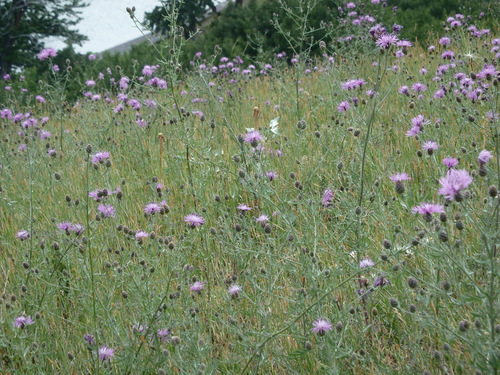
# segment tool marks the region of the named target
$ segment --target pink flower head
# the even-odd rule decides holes
[[[311,329],[312,331],[320,336],[322,336],[326,333],[330,331],[333,327],[329,320],[321,318],[321,319],[316,320],[313,324],[313,328]]]
[[[204,287],[204,283],[200,282],[201,281],[196,281],[190,288],[191,291],[198,293],[202,292],[201,291]]]
[[[444,206],[438,204],[430,203],[422,203],[418,206],[416,206],[412,208],[412,212],[415,214],[425,215],[430,217],[433,213],[444,213]]]
[[[100,151],[102,152],[98,152],[92,157],[91,162],[95,165],[97,165],[99,163],[101,164],[108,160],[110,156],[110,153],[106,151]]]
[[[390,180],[394,182],[400,182],[412,179],[407,175],[409,174],[405,173],[398,173],[389,177]]]
[[[441,185],[439,192],[440,195],[444,195],[447,199],[461,201],[462,199],[460,192],[464,189],[468,187],[472,181],[472,178],[466,170],[458,170],[450,169],[445,177],[443,177],[438,181]]]
[[[482,165],[487,164],[489,161],[493,156],[491,152],[485,149],[484,149],[479,153],[478,160],[479,164]]]
[[[137,231],[135,235],[135,237],[138,241],[142,241],[142,239],[149,237],[149,234],[147,232],[143,231]]]
[[[108,204],[100,204],[98,207],[98,211],[106,218],[114,217],[115,215],[115,209],[112,205]]]
[[[242,289],[239,285],[233,284],[228,289],[228,293],[234,298],[238,296],[242,291]]]
[[[16,233],[16,237],[23,241],[29,238],[30,237],[30,233],[27,231],[25,230],[21,230]]]
[[[151,215],[156,214],[154,213],[159,213],[161,209],[161,206],[158,204],[154,202],[147,204],[144,209],[144,213]]]
[[[269,221],[269,217],[267,215],[263,214],[261,215],[260,216],[256,218],[256,222],[259,223],[264,224]]]
[[[42,61],[47,59],[50,57],[56,57],[57,55],[56,50],[52,48],[47,48],[49,49],[44,49],[37,55],[38,59]]]
[[[244,213],[244,212],[252,210],[253,209],[245,204],[241,204],[237,206],[237,209]]]
[[[204,224],[205,222],[204,218],[201,215],[194,213],[187,215],[184,219],[185,222],[192,228],[198,227]]]
[[[23,315],[16,317],[13,324],[14,326],[15,327],[23,329],[24,328],[29,325],[31,325],[35,323],[32,319],[31,316],[25,316],[23,313]]]
[[[360,262],[359,267],[363,269],[366,268],[374,266],[374,262],[368,257],[364,257]]]
[[[447,157],[442,160],[442,163],[450,169],[457,165],[459,162],[456,158],[448,157]]]
[[[263,138],[259,131],[255,130],[251,130],[253,131],[249,131],[245,136],[244,140],[246,143],[250,143],[253,147],[256,147],[258,142],[262,141],[264,139]]]
[[[383,34],[377,39],[376,44],[379,48],[384,49],[388,49],[392,46],[396,44],[398,40],[397,36],[393,34],[389,34],[385,33],[387,34]]]
[[[333,197],[333,191],[329,189],[325,189],[327,190],[324,190],[322,198],[322,205],[325,207],[330,207],[332,203]]]
[[[114,356],[114,352],[115,350],[104,345],[99,347],[98,352],[99,359],[102,361],[106,361],[105,360],[113,357]]]

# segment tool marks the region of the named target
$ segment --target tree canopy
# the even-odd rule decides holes
[[[73,28],[81,19],[79,10],[87,5],[80,0],[0,0],[0,74],[3,75],[10,72],[15,67],[24,67],[32,64],[36,54],[44,48],[44,39],[48,37],[64,37],[67,44],[79,44],[88,39]]]

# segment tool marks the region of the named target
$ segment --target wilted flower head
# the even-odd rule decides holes
[[[239,285],[233,284],[228,288],[228,292],[231,296],[231,297],[235,298],[236,297],[241,293],[242,289]]]
[[[13,325],[18,328],[25,328],[25,326],[34,324],[35,323],[32,319],[31,316],[25,316],[24,314],[15,318]]]
[[[484,149],[479,153],[478,160],[479,164],[482,165],[487,164],[489,161],[493,156],[491,152],[485,149]]]
[[[193,228],[198,227],[205,223],[205,222],[204,218],[201,215],[194,213],[187,215],[184,219],[185,222],[189,224],[189,226]]]
[[[115,215],[115,209],[112,205],[108,204],[99,204],[98,209],[99,212],[106,218],[114,217]]]
[[[95,343],[95,339],[93,335],[91,334],[85,334],[84,337],[85,342],[89,345],[93,345]]]
[[[104,345],[102,346],[100,346],[98,350],[98,355],[100,360],[103,361],[110,358],[114,356],[114,349],[108,347]]]
[[[322,200],[322,204],[324,207],[328,207],[331,206],[333,198],[333,191],[329,189],[325,189],[323,193]]]
[[[30,233],[27,231],[25,230],[21,230],[16,233],[16,237],[23,241],[29,238],[30,237]]]
[[[313,322],[313,326],[312,331],[320,336],[322,336],[333,328],[333,326],[328,319],[325,319],[321,318]]]
[[[438,181],[441,185],[439,192],[440,195],[444,195],[447,199],[460,201],[461,197],[460,192],[464,189],[468,187],[472,181],[472,178],[466,170],[458,170],[450,169],[445,177],[443,177]]]

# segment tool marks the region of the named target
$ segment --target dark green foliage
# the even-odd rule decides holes
[[[166,34],[170,27],[170,22],[167,16],[174,8],[178,14],[177,19],[178,25],[184,27],[184,35],[187,39],[190,34],[196,31],[198,23],[204,19],[209,8],[213,13],[217,13],[215,5],[212,0],[185,0],[181,2],[178,0],[170,0],[165,2],[164,6],[158,6],[154,8],[152,12],[145,14],[145,22],[156,32]]]
[[[51,36],[66,38],[67,44],[79,44],[87,38],[71,28],[80,21],[79,9],[86,5],[81,0],[0,0],[0,75],[8,73],[15,67],[23,67],[33,65],[36,54],[44,47],[43,38]]]

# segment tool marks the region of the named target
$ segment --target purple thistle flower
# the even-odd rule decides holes
[[[243,203],[237,206],[238,211],[239,210],[243,213],[247,211],[253,210],[252,209],[252,208]]]
[[[363,269],[366,268],[374,266],[374,262],[368,257],[366,257],[362,259],[359,264],[359,267]]]
[[[329,189],[325,189],[327,190],[324,190],[322,198],[322,205],[325,207],[330,207],[332,203],[333,197],[333,191]]]
[[[72,230],[73,226],[74,225],[70,222],[61,222],[57,224],[57,228],[62,232],[68,232]]]
[[[313,328],[310,330],[312,331],[320,336],[322,336],[326,333],[332,330],[333,326],[328,319],[325,319],[321,318],[313,322]]]
[[[105,360],[113,357],[114,356],[114,352],[115,350],[104,345],[99,347],[98,352],[99,359],[102,361],[106,361]]]
[[[109,159],[110,155],[109,152],[103,151],[99,152],[98,152],[92,157],[91,162],[95,165],[99,163],[101,163],[101,164],[105,161]]]
[[[455,57],[455,53],[453,51],[449,50],[447,50],[442,53],[441,57],[446,60],[450,60],[454,58]]]
[[[376,287],[382,287],[386,285],[390,285],[392,284],[384,275],[380,275],[374,279],[373,286]]]
[[[399,38],[395,35],[385,33],[387,34],[383,34],[377,39],[376,44],[379,48],[384,49],[388,49],[392,46],[396,44]]]
[[[49,49],[43,49],[37,56],[38,59],[42,61],[47,59],[50,57],[56,57],[57,55],[56,50],[52,48],[47,48]]]
[[[442,160],[442,163],[450,169],[457,165],[460,162],[456,159],[457,158],[447,157]]]
[[[147,204],[144,209],[144,213],[149,214],[147,215],[152,215],[156,213],[159,213],[161,209],[161,206],[158,204],[154,202]]]
[[[149,237],[149,234],[147,232],[143,231],[137,231],[135,235],[135,238],[140,241],[142,241],[142,239]]]
[[[491,152],[485,149],[484,149],[479,153],[478,160],[478,161],[481,166],[485,164],[489,163],[489,161],[493,156]]]
[[[23,241],[29,238],[30,237],[30,233],[27,231],[25,230],[21,230],[16,233],[16,237]]]
[[[418,93],[419,92],[425,92],[427,88],[425,84],[418,82],[412,85],[412,89],[413,91]]]
[[[432,155],[434,151],[438,149],[438,145],[437,142],[430,140],[426,141],[422,146],[422,147],[425,151],[426,150],[429,155]]]
[[[245,136],[244,141],[245,143],[249,143],[254,147],[256,147],[258,143],[259,142],[263,140],[263,136],[261,135],[259,131],[255,130],[251,130],[253,131],[249,131]]]
[[[27,325],[31,325],[35,323],[32,319],[31,316],[25,316],[24,314],[15,318],[14,323],[13,322],[14,327],[20,328],[22,329],[26,327]]]
[[[85,334],[84,337],[85,342],[89,345],[93,345],[95,342],[94,336],[91,334]]]
[[[170,329],[158,329],[156,333],[156,336],[160,342],[169,342],[171,331]]]
[[[200,282],[201,281],[196,281],[190,288],[191,291],[198,293],[202,292],[201,291],[204,287],[204,283]]]
[[[447,199],[461,201],[462,199],[460,192],[464,189],[468,187],[472,181],[472,178],[466,170],[458,170],[450,169],[445,177],[442,177],[439,181],[442,187],[439,191],[439,195],[444,195]]]
[[[430,203],[426,203],[424,202],[419,205],[412,208],[412,213],[417,214],[423,215],[426,221],[430,222],[433,213],[444,213],[444,206],[438,204]]]
[[[43,140],[47,139],[51,137],[51,133],[48,131],[42,130],[40,133],[40,139]]]
[[[350,103],[347,101],[342,101],[337,107],[338,112],[346,112],[350,107]]]
[[[104,215],[105,218],[114,217],[115,215],[115,209],[112,205],[108,204],[99,204],[98,209],[99,212]]]
[[[272,181],[277,178],[277,173],[273,171],[270,171],[266,172],[266,175],[270,181]]]
[[[192,228],[198,227],[204,224],[205,222],[204,218],[201,215],[194,213],[187,215],[184,219],[185,222]]]
[[[259,223],[264,224],[269,221],[269,217],[267,215],[263,214],[261,215],[260,216],[256,218],[256,222]]]
[[[236,298],[242,291],[242,289],[239,285],[233,284],[228,288],[228,292],[232,298]]]
[[[397,183],[398,182],[406,181],[411,179],[408,175],[407,173],[398,173],[389,177],[390,180]]]

